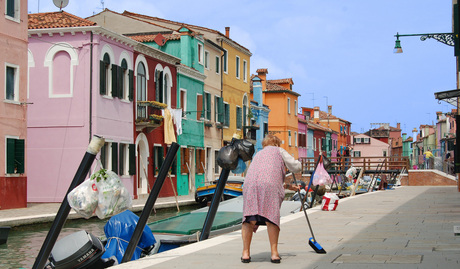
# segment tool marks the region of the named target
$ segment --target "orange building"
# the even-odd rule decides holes
[[[302,107],[302,114],[309,116],[311,121],[324,127],[329,128],[338,133],[337,140],[337,152],[342,156],[346,147],[351,146],[352,143],[350,134],[351,130],[351,122],[342,119],[337,117],[332,114],[332,107],[330,104],[328,107],[328,112],[320,111],[319,107],[309,108]]]
[[[257,69],[257,76],[261,79],[263,92],[263,103],[269,106],[271,110],[268,122],[268,130],[270,134],[273,134],[280,138],[283,142],[281,146],[283,148],[293,156],[298,159],[298,120],[297,116],[298,112],[298,97],[301,95],[292,90],[293,82],[292,78],[273,80],[267,80],[268,69]]]

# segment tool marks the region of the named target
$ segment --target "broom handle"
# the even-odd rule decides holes
[[[301,203],[301,207],[305,215],[310,231],[313,238],[316,241],[311,225],[305,208],[302,199],[300,199]],[[293,178],[296,185],[297,186],[298,186],[297,181],[296,181],[294,173],[292,173]],[[299,197],[300,198],[301,198],[300,189],[299,187],[297,190]],[[308,191],[307,194],[305,195],[308,195]]]

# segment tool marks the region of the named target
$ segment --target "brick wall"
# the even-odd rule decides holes
[[[401,180],[401,185],[406,186],[456,186],[457,182],[450,175],[450,177],[443,173],[435,170],[409,170],[408,176],[404,176]]]

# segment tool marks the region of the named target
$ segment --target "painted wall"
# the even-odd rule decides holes
[[[304,142],[306,146],[307,144],[307,125],[305,121],[305,115],[299,114],[298,115],[299,120],[298,123],[298,133],[301,134],[305,134],[305,140]],[[307,147],[300,147],[302,144],[299,138],[298,145],[299,145],[298,150],[299,154],[299,158],[306,157],[307,157]]]
[[[7,147],[7,139],[11,138],[25,141],[23,146],[27,149],[28,141],[26,123],[26,115],[28,107],[26,104],[28,83],[27,72],[28,61],[27,36],[27,0],[19,1],[19,9],[14,17],[7,16],[5,0],[0,5],[0,45],[0,83],[2,91],[0,106],[0,190],[0,209],[20,208],[27,206],[27,170],[28,164],[24,155],[24,173],[7,173],[6,163]],[[15,69],[15,74],[14,78],[16,91],[13,100],[7,100],[6,93],[6,67],[11,67]]]
[[[94,42],[92,64],[90,59],[91,51],[91,31],[83,33],[74,30],[74,33],[66,32],[62,35],[58,34],[37,36],[30,40],[29,48],[35,61],[35,67],[30,67],[30,92],[28,102],[33,103],[28,112],[28,131],[30,135],[28,150],[29,171],[28,202],[58,202],[62,200],[79,165],[92,135],[96,134],[102,136],[109,142],[130,144],[134,142],[133,135],[133,103],[119,98],[100,94],[100,61],[105,53],[110,54],[111,63],[119,65],[124,57],[131,64],[133,56],[133,49],[127,45],[119,43],[109,38],[98,35],[93,35]],[[122,182],[132,191],[132,176],[122,176]],[[91,84],[90,78],[91,72],[93,80]]]
[[[353,150],[354,152],[359,151],[361,152],[361,156],[372,157],[382,157],[384,156],[384,152],[387,152],[387,156],[388,156],[389,150],[390,145],[377,139],[371,137],[364,134],[359,134],[351,137],[354,138],[369,138],[371,143],[367,144],[362,143],[353,145]]]

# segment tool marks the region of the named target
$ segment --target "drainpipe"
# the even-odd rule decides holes
[[[225,56],[225,52],[224,50],[224,55],[221,56],[221,67],[220,71],[221,77],[221,96],[223,104],[224,104],[223,91],[223,77],[224,73],[223,68],[224,67],[223,63],[223,59]],[[221,133],[221,147],[223,147],[223,140],[224,126],[225,116],[223,119]],[[221,48],[223,48],[223,42],[221,38],[220,43]],[[223,109],[225,112],[225,105],[223,105]]]
[[[89,93],[89,138],[91,142],[92,134],[92,97],[93,69],[93,33],[91,30],[90,37],[90,74]]]

